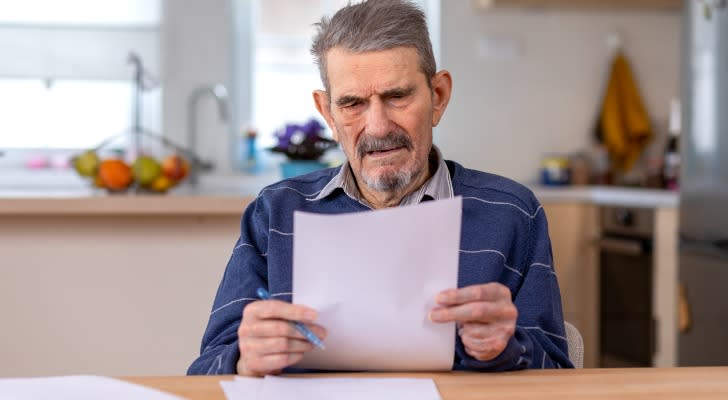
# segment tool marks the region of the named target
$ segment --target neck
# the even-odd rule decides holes
[[[397,191],[381,192],[372,190],[365,184],[361,185],[357,181],[357,185],[362,196],[374,209],[377,209],[398,206],[404,197],[418,189],[428,178],[427,174],[422,174],[422,178],[418,179],[417,182],[413,181],[412,184],[407,187]]]
[[[426,169],[411,181],[409,185],[399,190],[393,191],[375,191],[365,184],[353,173],[360,195],[375,209],[399,206],[403,198],[419,189],[423,185],[433,176],[437,168],[437,163],[435,159],[431,154],[428,161],[428,165]]]

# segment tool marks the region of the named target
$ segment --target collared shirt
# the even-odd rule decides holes
[[[432,177],[425,182],[422,186],[402,199],[399,205],[401,206],[415,204],[425,201],[446,199],[454,196],[451,178],[446,164],[438,148],[434,144],[428,158],[428,164],[438,166]],[[367,200],[362,196],[348,161],[342,165],[339,172],[333,177],[313,200],[317,200],[326,197],[337,189],[342,189],[347,196],[361,203],[371,207]]]

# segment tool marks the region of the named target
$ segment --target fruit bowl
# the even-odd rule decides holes
[[[142,151],[137,152],[138,156],[131,160],[125,159],[123,155],[117,154],[104,155],[103,149],[114,137],[106,140],[96,147],[85,151],[73,157],[71,161],[74,169],[82,177],[89,180],[94,187],[104,189],[111,193],[125,192],[133,188],[136,192],[165,193],[171,188],[179,184],[189,175],[192,160],[194,161],[198,159],[190,152],[172,143],[167,139],[145,132],[144,134],[161,141],[165,146],[173,148],[173,152],[162,157],[155,157]]]

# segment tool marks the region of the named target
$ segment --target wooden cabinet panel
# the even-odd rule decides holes
[[[598,273],[598,250],[595,241],[598,236],[598,206],[585,203],[552,203],[543,205],[548,221],[555,268],[559,281],[565,318],[579,329],[584,339],[584,367],[597,367],[599,362],[598,357],[599,330],[598,321],[599,310]]]

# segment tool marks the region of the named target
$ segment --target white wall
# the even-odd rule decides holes
[[[164,134],[178,143],[186,145],[187,113],[187,100],[192,91],[199,86],[221,83],[230,89],[231,75],[231,47],[232,31],[231,2],[226,0],[169,0],[164,2],[162,34],[164,90]],[[229,122],[220,121],[217,107],[212,97],[208,96],[200,100],[197,112],[198,153],[204,160],[215,160],[218,173],[230,170],[230,145]]]
[[[642,12],[551,10],[542,11],[514,10],[477,11],[468,0],[449,0],[442,3],[442,61],[440,67],[451,71],[454,78],[453,97],[435,138],[447,158],[459,161],[466,166],[505,175],[522,182],[536,182],[541,158],[545,153],[569,153],[588,147],[592,140],[594,122],[609,68],[610,52],[604,41],[610,32],[619,32],[649,113],[658,131],[663,132],[667,124],[669,99],[679,94],[680,17],[678,13],[650,11]],[[482,38],[489,39],[495,51],[484,57],[478,54]]]

